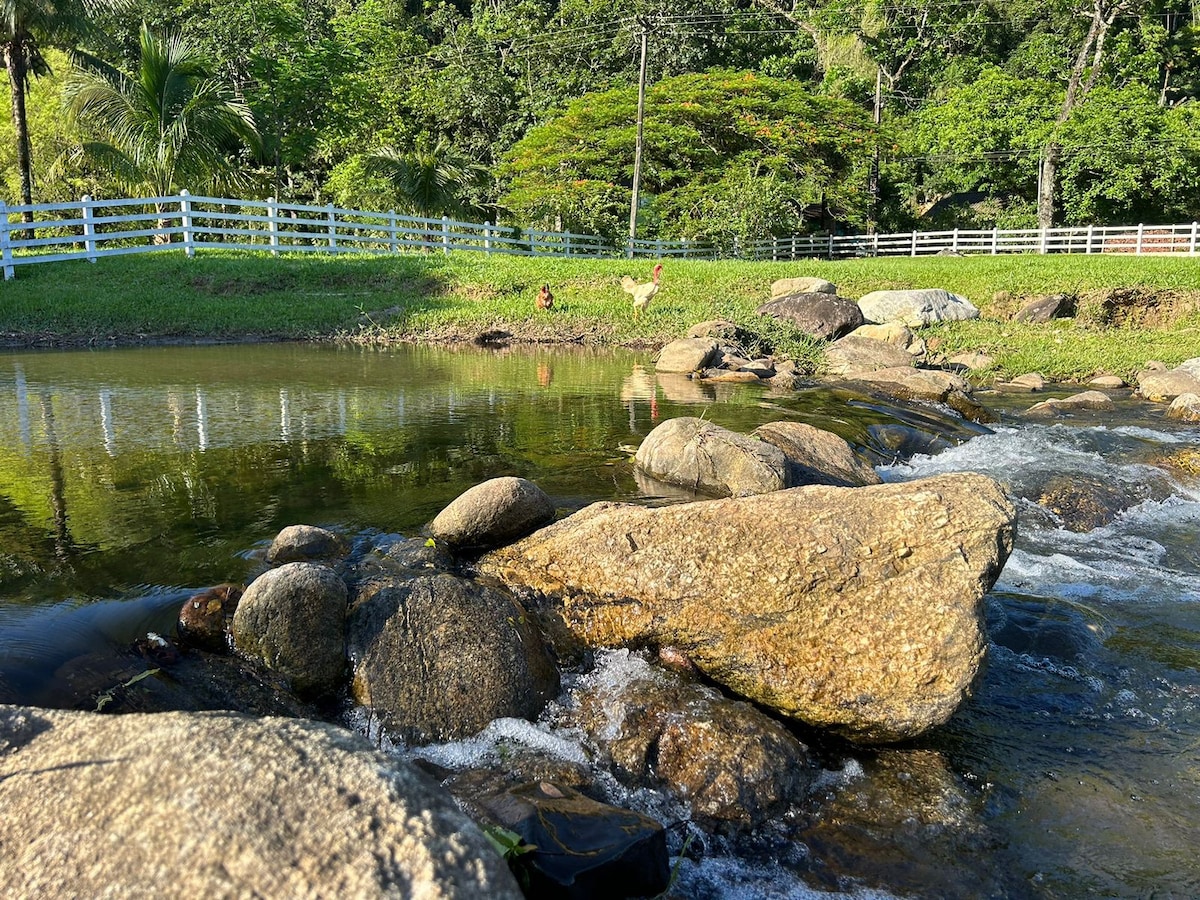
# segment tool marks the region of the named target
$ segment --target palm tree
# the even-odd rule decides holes
[[[116,4],[109,0],[0,0],[0,52],[3,56],[10,86],[13,124],[17,143],[17,160],[21,182],[21,202],[26,206],[32,204],[32,158],[26,108],[30,78],[50,74],[51,69],[41,50],[52,46],[70,49],[91,30],[91,14],[103,6]],[[25,211],[23,221],[33,222],[32,212]]]
[[[155,197],[173,194],[186,185],[196,191],[234,189],[249,180],[230,155],[243,147],[257,153],[262,144],[249,106],[217,77],[209,60],[180,36],[158,37],[144,23],[140,32],[140,63],[133,75],[112,71],[78,70],[63,87],[69,118],[96,139],[84,141],[71,155],[72,161],[85,160],[113,177],[128,192],[149,190]]]
[[[386,147],[364,156],[363,161],[368,172],[385,177],[392,183],[412,214],[428,218],[473,212],[476,208],[469,198],[469,189],[480,185],[487,172],[486,167],[474,161],[457,149],[443,136],[431,145],[428,137],[422,136],[412,151],[405,152],[393,147]]]

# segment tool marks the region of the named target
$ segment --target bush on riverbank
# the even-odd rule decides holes
[[[13,347],[239,339],[468,340],[488,330],[505,330],[516,340],[656,347],[683,334],[692,323],[723,317],[757,332],[762,342],[815,368],[821,349],[790,327],[754,314],[777,278],[811,274],[834,282],[843,296],[854,298],[871,290],[937,286],[967,297],[984,312],[982,320],[930,328],[944,352],[983,349],[998,361],[987,377],[1036,370],[1056,379],[1080,378],[1101,370],[1128,377],[1152,357],[1173,365],[1194,354],[1200,342],[1200,267],[1189,257],[1073,256],[950,257],[778,262],[665,260],[661,290],[644,316],[634,321],[629,296],[619,287],[622,274],[648,281],[652,261],[499,257],[480,254],[322,257],[294,255],[283,258],[224,252],[202,253],[192,260],[176,253],[30,266],[0,288],[0,335]],[[1079,317],[1043,325],[1017,324],[1005,318],[1025,299],[1064,291],[1080,296]],[[556,300],[551,311],[536,310],[534,300],[541,284],[549,284]],[[1140,311],[1138,315],[1112,315],[1113,288],[1128,289],[1118,299]]]

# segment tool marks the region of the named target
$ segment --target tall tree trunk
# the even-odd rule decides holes
[[[6,55],[6,67],[10,84],[12,107],[12,118],[17,141],[17,160],[21,183],[21,202],[27,206],[32,204],[32,170],[30,144],[25,98],[28,75],[28,66],[22,41],[18,36],[11,44]],[[33,223],[33,213],[27,209],[22,216],[22,222]]]

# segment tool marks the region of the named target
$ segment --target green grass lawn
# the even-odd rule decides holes
[[[269,339],[437,340],[468,339],[488,329],[503,329],[518,339],[655,346],[682,335],[691,324],[723,317],[759,333],[764,343],[816,365],[820,349],[790,329],[754,314],[768,298],[772,280],[811,274],[834,282],[843,296],[854,298],[877,288],[941,287],[966,296],[984,312],[982,320],[928,329],[944,351],[983,349],[998,359],[992,375],[1005,376],[1035,369],[1056,378],[1081,378],[1101,370],[1129,376],[1152,357],[1172,365],[1200,353],[1200,260],[1183,257],[1053,256],[949,257],[780,262],[665,260],[662,290],[639,322],[632,319],[630,299],[618,284],[623,273],[648,281],[652,261],[561,259],[493,256],[476,253],[385,256],[263,255],[212,251],[190,258],[171,252],[24,267],[0,287],[0,330],[16,345],[150,340]],[[1136,288],[1174,299],[1175,313],[1163,327],[1113,327],[1104,323],[1095,298],[1114,288]],[[1025,298],[1066,291],[1081,296],[1079,317],[1041,326],[1017,325],[1007,319]],[[553,311],[536,311],[533,297],[545,282],[556,296]]]

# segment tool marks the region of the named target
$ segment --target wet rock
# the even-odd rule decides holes
[[[788,486],[812,484],[851,486],[878,484],[881,480],[870,463],[858,455],[848,443],[839,436],[803,423],[791,422],[776,422],[762,425],[753,432],[755,436],[778,448],[784,453],[789,466]]]
[[[1087,385],[1094,388],[1107,390],[1124,388],[1128,386],[1126,382],[1120,377],[1111,375],[1099,375],[1087,381]]]
[[[523,898],[505,863],[448,795],[408,764],[372,750],[367,741],[335,726],[294,719],[259,719],[219,713],[109,716],[2,706],[0,714],[0,838],[0,894],[9,897],[137,897],[163,892],[182,897],[360,897]]]
[[[984,651],[981,598],[998,574],[1011,548],[1016,512],[994,480],[975,474],[957,474],[911,482],[854,488],[806,487],[742,498],[691,503],[655,509],[608,503],[596,504],[480,561],[482,570],[560,601],[556,612],[565,628],[591,646],[671,645],[683,650],[704,674],[748,698],[790,716],[865,742],[909,738],[945,721],[964,699]]]
[[[350,614],[347,644],[353,667],[352,694],[358,703],[369,709],[391,735],[412,744],[459,738],[475,734],[495,718],[507,717],[535,718],[558,690],[558,672],[539,632],[521,604],[507,592],[443,573],[404,581],[377,580],[360,585]]]
[[[309,525],[292,525],[281,530],[268,549],[266,555],[267,562],[274,564],[302,561],[313,561],[328,560],[345,555],[348,549],[345,541],[339,536],[323,528]]]
[[[956,445],[943,435],[920,428],[900,423],[881,423],[868,427],[868,433],[887,462],[893,462],[920,454],[935,455]]]
[[[1186,361],[1173,369],[1164,371],[1148,369],[1137,374],[1138,393],[1146,399],[1153,401],[1167,401],[1184,394],[1200,394],[1200,357]]]
[[[831,293],[791,293],[776,298],[757,308],[756,313],[789,322],[802,332],[820,340],[832,340],[847,334],[863,324],[863,314],[856,303]]]
[[[754,828],[779,815],[808,791],[816,769],[809,760],[807,748],[780,724],[745,702],[732,700],[677,673],[660,670],[625,650],[606,654],[596,671],[585,677],[570,699],[570,707],[559,722],[582,730],[624,784],[663,790],[687,802],[694,816],[715,824],[729,823]]]
[[[970,397],[970,384],[960,376],[938,370],[920,369],[907,366],[859,373],[855,378],[892,397],[907,400],[917,400],[943,403],[965,417],[974,421],[987,422],[996,420],[995,415]]]
[[[756,383],[760,380],[759,376],[753,372],[738,370],[731,371],[723,369],[707,369],[702,375],[704,380],[716,383],[733,383],[737,384]]]
[[[554,503],[540,487],[524,478],[502,477],[490,479],[467,490],[443,509],[429,526],[434,540],[444,542],[456,550],[486,549],[503,545],[553,521],[555,513]]]
[[[804,293],[810,293],[837,294],[837,287],[830,282],[816,277],[795,277],[779,279],[772,283],[770,291],[772,299],[789,294]]]
[[[849,335],[830,344],[825,350],[824,371],[828,374],[854,378],[864,373],[884,369],[913,366],[914,358],[904,349],[893,344],[853,335]]]
[[[711,338],[687,338],[674,341],[662,348],[655,362],[656,371],[667,373],[685,373],[703,369],[711,364],[719,352],[719,342]]]
[[[742,367],[743,371],[751,372],[760,378],[764,379],[768,379],[772,377],[776,374],[776,368],[774,363],[768,359],[762,358],[750,361]]]
[[[516,868],[528,877],[527,896],[568,900],[600,900],[657,895],[667,888],[670,876],[669,856],[662,824],[642,814],[595,801],[570,788],[543,781],[522,785],[480,801],[496,824],[520,836],[525,844],[536,849],[519,855]]]
[[[1043,390],[1047,383],[1045,378],[1039,373],[1028,373],[1015,377],[1009,382],[996,383],[996,387],[1001,390],[1035,392]]]
[[[1060,318],[1068,318],[1074,316],[1076,312],[1077,299],[1073,294],[1058,293],[1038,298],[1029,302],[1018,311],[1014,317],[1014,321],[1030,323],[1043,323]]]
[[[778,490],[788,486],[786,461],[782,452],[770,444],[741,435],[695,417],[679,417],[662,422],[643,440],[635,456],[635,463],[641,471],[661,481],[687,487],[693,491],[722,496],[741,496]]]
[[[1192,448],[1183,448],[1166,454],[1156,459],[1153,463],[1164,468],[1173,473],[1189,478],[1195,478],[1200,477],[1200,449]]]
[[[233,615],[245,589],[241,585],[223,584],[197,593],[188,599],[180,609],[177,626],[181,641],[187,645],[215,652],[222,652],[228,649],[228,634]]]
[[[308,699],[332,695],[342,686],[345,669],[345,647],[344,634],[347,593],[346,585],[332,569],[316,563],[294,562],[263,573],[246,590],[233,616],[232,629],[234,645],[239,652],[287,678],[298,696]]]
[[[1178,396],[1173,400],[1166,414],[1167,418],[1175,419],[1192,422],[1200,422],[1200,394],[1194,393],[1186,393]]]
[[[1048,400],[1035,404],[1027,410],[1027,415],[1051,415],[1061,412],[1081,410],[1105,410],[1113,408],[1113,401],[1108,395],[1095,390],[1083,392],[1066,398]]]
[[[1037,502],[1055,515],[1063,528],[1075,532],[1086,532],[1110,523],[1121,512],[1144,498],[1130,493],[1123,486],[1080,474],[1073,474],[1068,476],[1057,476],[1049,480],[1044,486]]]
[[[868,293],[857,301],[866,321],[874,323],[900,322],[913,327],[932,324],[937,322],[979,318],[979,310],[966,298],[941,289],[918,289],[914,290],[885,290]]]

